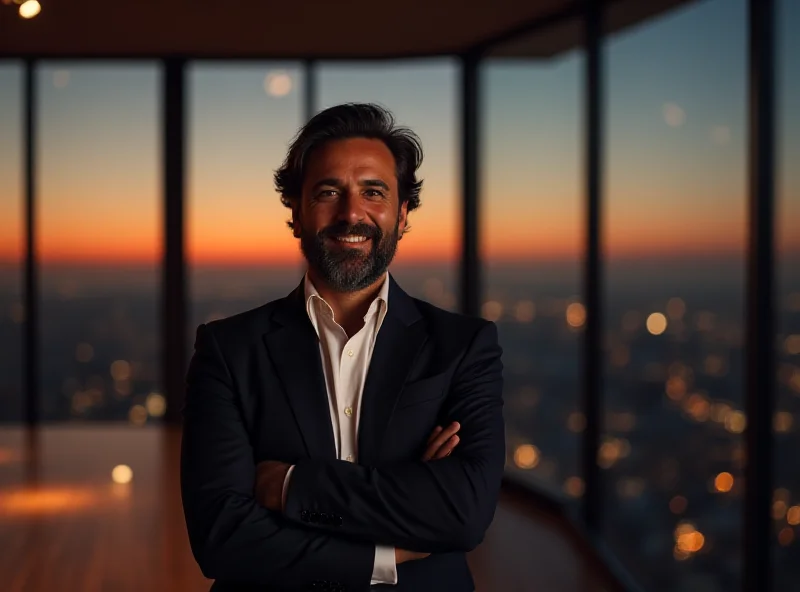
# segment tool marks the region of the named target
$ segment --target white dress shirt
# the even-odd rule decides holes
[[[304,288],[307,313],[318,335],[337,458],[356,463],[358,458],[357,441],[363,388],[377,336],[387,311],[389,284],[387,273],[379,293],[364,316],[364,326],[350,338],[344,329],[336,322],[332,308],[319,294],[306,273],[304,281]],[[371,584],[397,584],[397,575],[394,546],[376,545],[376,549]],[[292,471],[293,466],[287,473],[284,483],[284,498]]]

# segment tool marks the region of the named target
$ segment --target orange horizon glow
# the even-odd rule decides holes
[[[743,256],[748,241],[744,208],[725,217],[706,214],[686,217],[680,211],[648,212],[640,205],[628,207],[612,201],[601,231],[604,257],[609,260],[639,260],[689,257]],[[162,260],[162,234],[154,196],[149,205],[125,215],[81,209],[80,215],[65,208],[39,217],[37,256],[42,265],[153,265]],[[187,261],[191,265],[216,266],[300,266],[303,261],[298,242],[285,226],[285,210],[279,204],[263,205],[250,215],[224,216],[222,211],[189,211],[187,219],[186,244]],[[578,199],[565,196],[555,202],[565,204],[558,210],[525,217],[531,222],[521,223],[515,208],[486,208],[479,239],[481,259],[488,262],[544,262],[578,260],[584,252],[584,227]],[[458,261],[461,253],[460,217],[451,215],[458,200],[450,195],[415,213],[411,219],[412,230],[400,243],[395,265],[426,264]],[[24,229],[19,216],[0,216],[0,263],[7,265],[24,260]],[[800,235],[791,231],[791,221],[800,216],[800,198],[788,199],[786,190],[779,200],[784,207],[776,223],[778,253],[800,253]]]

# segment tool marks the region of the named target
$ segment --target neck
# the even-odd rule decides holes
[[[364,324],[363,318],[366,314],[369,307],[380,291],[384,281],[388,281],[388,274],[384,274],[373,284],[363,289],[353,292],[343,292],[337,291],[330,287],[313,269],[308,269],[309,278],[320,295],[331,307],[337,321],[350,336],[359,330]]]

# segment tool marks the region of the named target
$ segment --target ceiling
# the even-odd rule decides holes
[[[39,0],[43,11],[30,21],[18,17],[15,4],[0,3],[0,56],[69,57],[157,57],[175,55],[203,58],[384,58],[455,54],[489,41],[503,41],[492,53],[510,56],[549,55],[576,45],[580,39],[580,26],[575,17],[579,0],[406,0],[399,2],[368,0]],[[687,0],[615,0],[610,9],[618,15],[611,20],[611,29],[630,25]],[[519,31],[532,25],[538,31],[506,44],[509,31]],[[552,25],[558,22],[561,27],[537,27],[537,22]]]

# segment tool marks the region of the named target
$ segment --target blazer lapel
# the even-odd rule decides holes
[[[425,324],[412,298],[401,289],[390,275],[388,279],[390,283],[387,314],[379,331],[367,375],[362,396],[358,441],[359,463],[372,466],[378,461],[383,436],[403,386],[417,356],[428,336]]]
[[[301,431],[309,456],[316,459],[336,458],[334,437],[330,416],[328,399],[317,336],[305,309],[303,283],[282,302],[275,312],[273,318],[279,326],[264,336],[265,344]]]

